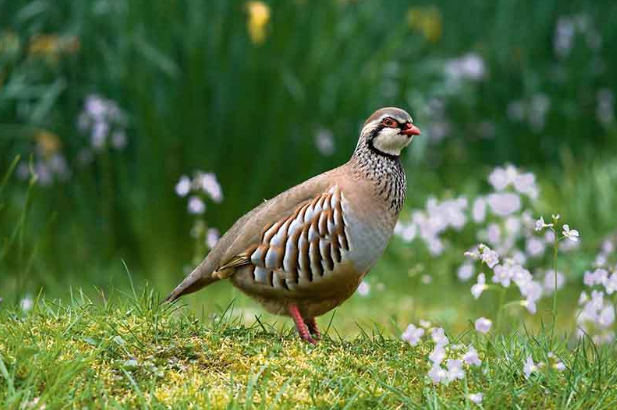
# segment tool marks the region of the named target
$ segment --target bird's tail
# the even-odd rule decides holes
[[[172,303],[173,302],[182,296],[188,294],[195,292],[219,280],[218,278],[212,276],[212,272],[207,266],[208,264],[206,259],[185,278],[171,293],[165,300],[164,302]]]

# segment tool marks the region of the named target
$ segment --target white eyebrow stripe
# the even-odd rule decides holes
[[[407,122],[407,120],[406,118],[402,118],[392,114],[383,114],[383,115],[379,117],[379,118],[372,122],[370,123],[376,122],[378,123],[382,121],[386,118],[393,118],[398,122],[403,124]],[[413,122],[413,120],[410,116],[410,122],[414,123]]]

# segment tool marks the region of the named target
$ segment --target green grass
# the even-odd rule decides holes
[[[266,0],[271,11],[264,44],[256,45],[248,34],[246,1],[0,0],[0,299],[0,409],[59,408],[475,408],[466,398],[468,392],[484,392],[483,408],[616,408],[616,348],[572,339],[582,272],[590,268],[602,239],[616,230],[617,125],[601,122],[597,114],[599,92],[616,89],[617,8],[609,1],[478,1],[465,4],[463,25],[460,0],[425,2],[365,0]],[[533,216],[559,214],[582,234],[580,251],[559,257],[559,267],[569,279],[558,300],[556,338],[551,338],[551,298],[543,298],[534,317],[519,307],[517,291],[506,291],[507,308],[500,311],[499,292],[487,291],[477,302],[455,276],[465,250],[477,241],[472,229],[448,233],[449,251],[436,259],[420,244],[394,239],[367,279],[372,291],[366,298],[357,295],[318,322],[328,335],[316,348],[299,343],[288,319],[271,316],[228,284],[221,283],[182,300],[183,308],[159,306],[157,299],[179,282],[193,255],[204,256],[189,233],[195,221],[173,189],[180,175],[200,169],[217,173],[226,199],[222,205],[209,204],[205,222],[223,231],[262,200],[347,160],[355,144],[360,124],[374,109],[388,104],[409,109],[423,133],[405,154],[409,193],[403,217],[424,206],[428,197],[476,196],[486,191],[486,174],[494,166],[510,162],[536,174],[542,188]],[[450,339],[474,344],[480,352],[483,367],[469,369],[464,380],[434,387],[427,379],[429,342],[413,348],[399,340],[405,325],[427,319],[449,331]],[[128,145],[124,151],[106,150],[84,167],[78,153],[91,142],[75,125],[85,98],[93,92],[116,101],[128,116]],[[15,177],[21,164],[35,165],[40,156],[42,130],[57,136],[57,152],[66,158],[73,177],[50,185]],[[454,87],[443,73],[448,61],[471,52],[484,60],[486,77]],[[529,103],[539,96],[551,101],[541,128],[511,118],[508,107],[515,101]],[[569,56],[560,58],[554,50],[556,28],[565,17],[587,24],[573,35]],[[546,366],[528,380],[521,373],[526,356],[545,362],[551,350],[568,366],[560,373]],[[321,128],[333,132],[336,149],[331,157],[319,154],[313,139]],[[137,296],[112,289],[132,289],[125,267],[130,267],[136,282],[149,281],[155,290]],[[494,334],[484,337],[473,332],[471,321],[481,315],[494,319]],[[16,307],[24,296],[45,292],[28,314]],[[432,127],[447,121],[451,130],[442,142],[431,142]],[[427,15],[439,34],[431,39],[418,23]],[[58,54],[53,46],[67,39],[79,47]],[[32,45],[46,34],[50,46],[35,54]],[[444,111],[427,108],[440,99]],[[532,263],[533,269],[550,266],[543,260]],[[601,47],[589,45],[595,34]],[[85,289],[72,295],[68,287]]]
[[[340,337],[335,326],[321,325],[327,336],[315,347],[302,343],[288,324],[273,326],[257,318],[243,322],[233,315],[233,306],[204,321],[182,307],[160,305],[153,292],[145,290],[140,296],[117,294],[96,303],[79,293],[67,305],[41,297],[29,313],[9,308],[0,310],[0,409],[42,408],[50,409],[71,408],[305,408],[341,409],[374,408],[476,408],[467,398],[468,393],[484,392],[483,408],[526,408],[610,409],[617,405],[617,359],[615,346],[597,347],[583,339],[568,346],[560,339],[551,339],[548,331],[517,332],[507,335],[481,335],[470,329],[458,334],[448,334],[452,343],[474,343],[482,361],[481,367],[466,368],[466,377],[446,385],[433,386],[426,376],[429,366],[427,358],[433,343],[425,341],[413,348],[389,332],[364,329],[355,337]],[[527,379],[523,375],[523,361],[530,354],[536,362],[550,363],[548,352],[553,352],[568,368],[561,373],[547,364]]]
[[[264,44],[254,44],[248,34],[246,0],[170,1],[154,4],[150,1],[0,0],[0,174],[19,153],[24,161],[36,154],[40,129],[58,135],[59,149],[73,172],[71,180],[37,188],[22,244],[28,254],[40,243],[25,288],[34,293],[40,286],[63,293],[65,282],[104,286],[121,256],[139,275],[153,282],[181,278],[183,265],[192,257],[189,234],[193,220],[186,212],[186,202],[174,195],[173,188],[180,175],[200,169],[216,172],[226,198],[223,206],[210,206],[207,215],[208,225],[223,230],[260,201],[347,160],[354,147],[361,122],[379,106],[396,105],[408,109],[423,132],[404,157],[410,182],[409,206],[419,206],[427,197],[483,176],[489,167],[511,161],[539,174],[562,173],[572,165],[566,157],[575,157],[578,164],[615,158],[617,127],[597,122],[598,91],[617,88],[616,64],[617,8],[609,1],[577,1],[564,5],[561,0],[472,2],[465,5],[465,24],[460,24],[461,6],[457,0],[435,2],[392,0],[385,9],[381,0],[352,1],[332,0],[266,1],[271,11]],[[99,155],[87,166],[80,165],[79,151],[90,144],[88,136],[77,129],[76,123],[86,97],[93,92],[116,101],[129,117],[127,149]],[[590,48],[585,33],[576,32],[568,58],[557,57],[553,44],[559,18],[584,17],[603,45],[597,49]],[[486,74],[482,80],[454,88],[444,78],[444,68],[449,60],[474,52],[485,62]],[[530,101],[542,94],[551,100],[543,130],[509,119],[507,106],[514,101]],[[9,224],[20,212],[27,183],[12,177],[4,194],[10,197],[0,218],[0,238],[10,235]],[[30,48],[35,38],[43,34],[55,41],[71,38],[79,47],[57,55],[53,46],[34,56]],[[13,289],[19,258],[12,252],[0,263],[0,287]],[[319,129],[332,130],[337,148],[331,157],[319,154],[313,139]],[[409,16],[412,9],[421,15],[430,11],[440,35],[430,39]],[[432,127],[445,121],[451,125],[449,135],[439,144],[430,143]],[[440,99],[445,111],[439,115],[428,108],[433,99]],[[480,124],[493,124],[494,137],[483,136]],[[614,209],[614,201],[602,201],[604,210]]]

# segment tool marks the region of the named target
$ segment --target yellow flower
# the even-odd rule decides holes
[[[37,34],[30,39],[28,51],[29,56],[34,57],[41,57],[46,59],[51,62],[57,62],[61,54],[73,54],[80,50],[80,40],[75,36],[61,36],[54,34]]]
[[[61,144],[59,137],[55,134],[46,130],[39,130],[35,136],[37,146],[37,150],[45,157],[50,157],[54,154],[60,150]]]
[[[439,9],[433,6],[429,6],[425,7],[415,7],[410,9],[407,16],[408,22],[411,28],[420,31],[428,41],[435,42],[440,39],[442,32],[442,18]]]
[[[261,1],[250,1],[246,3],[246,7],[248,14],[248,19],[247,26],[251,40],[255,44],[263,44],[266,38],[266,27],[270,19],[270,10],[269,6]]]

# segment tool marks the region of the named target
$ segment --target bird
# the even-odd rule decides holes
[[[400,159],[401,151],[411,143],[413,137],[421,133],[407,112],[400,108],[386,107],[378,110],[368,117],[361,130],[355,150],[347,163],[305,181],[264,202],[243,216],[223,235],[201,263],[178,285],[166,299],[170,303],[185,295],[222,280],[228,280],[241,291],[259,302],[270,313],[292,317],[301,340],[313,344],[321,338],[315,319],[340,305],[354,293],[363,279],[382,255],[392,235],[406,196],[406,175]]]

